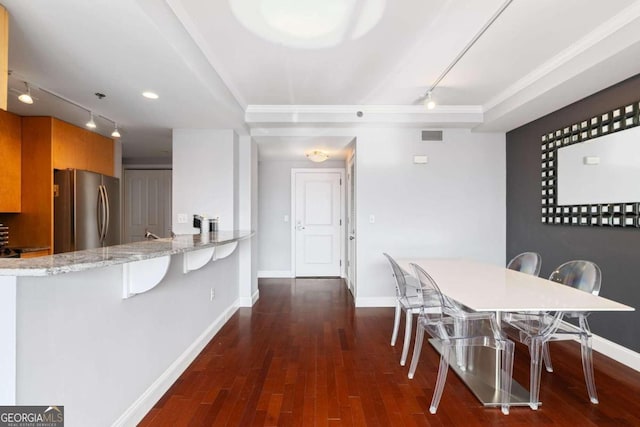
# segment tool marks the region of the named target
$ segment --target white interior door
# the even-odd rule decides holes
[[[124,209],[125,223],[125,242],[132,242],[144,240],[145,231],[147,230],[161,237],[169,237],[171,232],[171,193],[172,189],[171,180],[171,170],[131,170],[125,170],[125,205]]]
[[[299,277],[320,276],[341,276],[342,270],[342,224],[343,216],[341,187],[343,171],[323,172],[318,171],[310,172],[294,171],[294,212],[293,216],[294,238],[295,276]]]

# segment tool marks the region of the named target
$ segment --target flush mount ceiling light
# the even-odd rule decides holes
[[[432,94],[434,90],[452,69],[462,58],[497,19],[512,2],[514,0],[506,0],[501,6],[475,35],[471,40],[454,59],[443,72],[429,88],[423,96],[425,107],[430,110],[435,108],[436,104],[432,98]]]
[[[322,151],[318,150],[315,150],[311,152],[306,154],[306,157],[310,160],[314,162],[319,163],[326,161],[329,157],[330,156],[326,153]]]
[[[94,119],[93,112],[90,112],[90,120],[86,123],[86,127],[91,128],[89,129],[94,129],[97,127],[95,122]]]
[[[31,95],[31,92],[29,84],[25,81],[24,83],[26,88],[26,91],[18,96],[19,101],[20,101],[26,104],[33,104],[34,101]]]
[[[154,99],[154,100],[159,98],[159,95],[153,92],[149,91],[146,91],[142,93],[142,96],[149,99]]]
[[[386,4],[386,0],[325,0],[321,1],[313,0],[261,0],[257,7],[255,0],[230,0],[231,9],[236,18],[245,28],[266,40],[286,46],[298,48],[320,48],[334,46],[339,44],[346,39],[355,40],[370,31],[381,20]]]

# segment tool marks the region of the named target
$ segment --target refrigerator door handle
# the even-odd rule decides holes
[[[104,197],[105,215],[104,228],[103,239],[106,240],[109,229],[110,217],[110,201],[108,195],[107,189],[105,185],[102,185]]]
[[[98,191],[97,204],[96,217],[97,215],[96,222],[98,234],[98,240],[102,243],[103,219],[103,200],[102,187],[100,184],[97,189]]]
[[[104,185],[100,185],[99,188],[101,200],[100,210],[101,220],[100,226],[99,235],[100,244],[103,245],[106,238],[106,232],[108,216],[107,211],[107,202],[108,204],[106,193],[106,189]]]

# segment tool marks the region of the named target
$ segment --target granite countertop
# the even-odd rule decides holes
[[[26,253],[43,251],[48,250],[51,248],[47,246],[37,247],[15,247],[9,246],[8,248],[13,250],[19,253]]]
[[[59,254],[34,258],[6,258],[0,259],[0,276],[45,276],[86,270],[171,255],[188,252],[209,247],[217,246],[250,238],[254,233],[253,231],[234,230],[209,233],[208,239],[203,239],[201,234],[178,235],[173,238],[163,238],[155,240],[148,240],[126,244]]]

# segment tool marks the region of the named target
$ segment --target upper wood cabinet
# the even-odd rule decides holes
[[[113,140],[92,132],[56,119],[51,119],[51,131],[52,165],[54,169],[65,169],[69,168],[87,170],[111,176],[114,176],[114,145]]]
[[[0,111],[0,157],[2,160],[2,177],[0,180],[0,212],[9,213],[21,211],[21,178],[22,174],[21,159],[21,117],[5,111]]]

